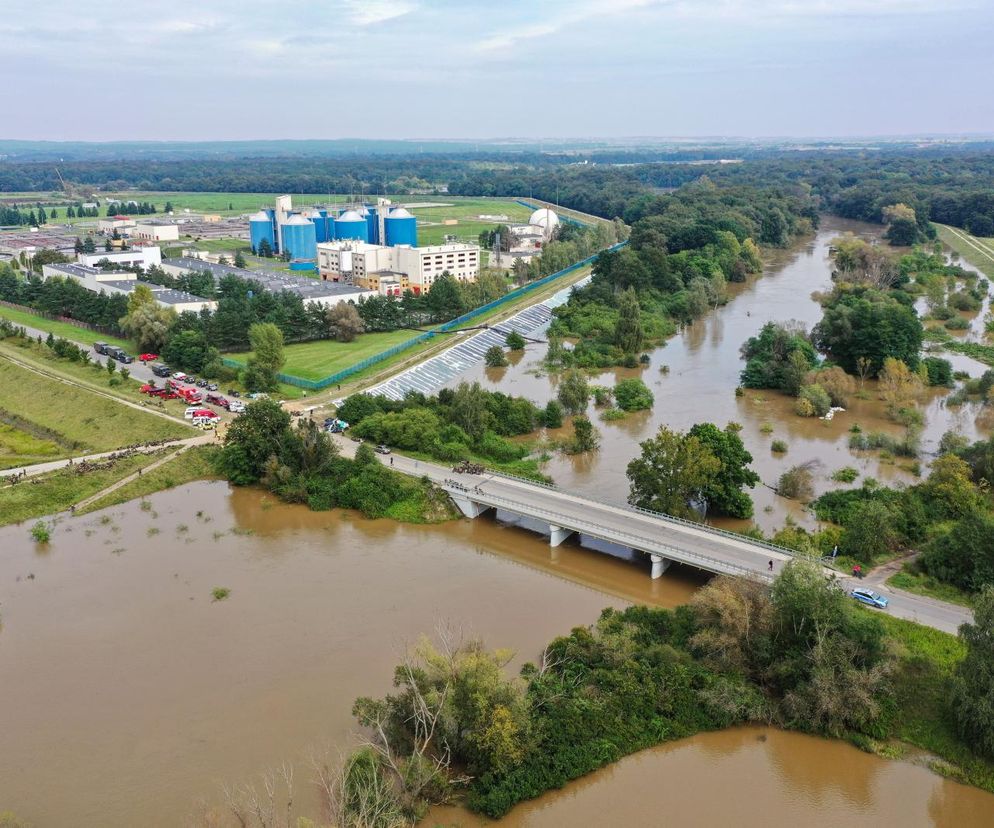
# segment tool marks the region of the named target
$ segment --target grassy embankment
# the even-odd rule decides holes
[[[9,320],[19,325],[51,333],[56,336],[82,344],[92,346],[92,342],[103,341],[121,348],[133,355],[137,355],[136,346],[132,341],[91,330],[82,326],[55,320],[51,320],[39,315],[11,308],[0,306],[0,316]]]
[[[138,498],[144,498],[157,492],[199,480],[219,479],[213,468],[212,460],[218,449],[213,445],[192,446],[177,456],[153,470],[96,500],[76,514],[84,514],[123,503]]]
[[[181,422],[137,410],[78,386],[71,385],[50,377],[37,374],[7,360],[0,360],[0,410],[6,423],[34,437],[54,443],[63,448],[63,455],[102,452],[148,441],[178,439],[193,436],[194,432]]]
[[[64,512],[72,505],[95,494],[160,459],[163,452],[169,452],[168,448],[152,453],[134,455],[116,460],[109,468],[80,473],[78,467],[66,468],[0,488],[0,526]]]
[[[912,593],[942,601],[965,606],[972,606],[972,598],[970,594],[953,585],[944,582],[923,572],[916,571],[913,565],[906,565],[903,569],[887,579],[886,583],[890,586]]]
[[[894,738],[929,753],[925,761],[935,772],[994,793],[994,761],[980,757],[969,749],[960,738],[949,704],[955,667],[965,653],[964,645],[954,636],[909,621],[881,615],[886,631],[896,646],[898,658],[894,682],[898,714],[894,723]],[[901,746],[883,743],[872,747],[882,755],[898,759],[907,752]]]

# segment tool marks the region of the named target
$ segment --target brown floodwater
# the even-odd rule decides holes
[[[306,788],[308,754],[325,746],[346,747],[353,724],[350,710],[355,697],[385,693],[405,645],[447,621],[495,646],[515,647],[519,663],[534,658],[551,638],[594,620],[604,606],[623,606],[627,600],[670,606],[685,602],[704,580],[691,570],[652,582],[643,567],[571,544],[552,550],[539,535],[484,519],[426,527],[368,520],[349,512],[318,513],[281,504],[256,491],[231,489],[224,483],[198,483],[154,496],[147,511],[135,502],[88,516],[61,520],[46,551],[32,544],[26,525],[0,528],[0,810],[10,809],[39,828],[54,826],[173,826],[182,824],[199,799],[217,800],[222,782],[238,783],[287,759],[298,765],[298,788]],[[308,788],[297,792],[304,813],[318,809]],[[230,588],[230,598],[212,603],[213,587]]]
[[[617,824],[627,828],[741,826],[745,828],[857,828],[861,826],[900,826],[904,828],[981,828],[994,824],[994,795],[960,785],[910,763],[890,761],[861,752],[846,744],[767,728],[747,727],[709,733],[638,753],[546,795],[519,805],[497,823],[488,822],[459,808],[435,808],[426,821],[430,824],[469,828],[498,823],[503,828],[580,828]]]
[[[859,470],[860,480],[868,475],[888,484],[916,481],[909,461],[900,458],[881,460],[877,452],[852,452],[848,446],[851,426],[898,435],[904,430],[886,417],[872,382],[866,384],[870,399],[853,399],[849,409],[828,421],[793,414],[794,399],[773,391],[748,391],[740,398],[733,393],[744,365],[739,353],[740,346],[770,321],[798,321],[810,330],[820,319],[823,311],[811,294],[831,288],[830,241],[844,231],[868,238],[878,237],[881,227],[825,216],[819,231],[810,241],[774,255],[761,276],[746,284],[729,286],[730,301],[691,325],[651,353],[648,367],[634,369],[614,368],[589,378],[592,384],[612,387],[626,377],[641,377],[656,396],[653,410],[634,413],[619,421],[605,422],[592,402],[587,412],[601,434],[599,451],[574,457],[557,455],[543,468],[561,487],[622,501],[629,491],[625,467],[639,452],[639,443],[653,435],[661,424],[684,431],[698,422],[711,421],[721,426],[734,421],[743,425],[741,435],[763,484],[750,491],[755,503],[755,522],[768,532],[780,527],[788,516],[811,527],[815,518],[796,502],[779,497],[772,489],[783,472],[795,464],[816,461],[815,494],[844,485],[831,481],[832,472],[849,465]],[[542,405],[555,396],[558,377],[541,371],[545,345],[530,345],[522,358],[503,370],[474,366],[454,381],[480,381],[485,386],[532,399]],[[945,406],[946,390],[929,390],[920,403],[926,421],[922,440],[923,466],[946,430],[956,429],[972,440],[984,437],[975,421],[980,405]],[[942,353],[959,369],[978,377],[987,367],[967,357]],[[785,440],[790,448],[785,455],[772,454],[772,440]],[[983,313],[974,315],[972,338],[978,338]],[[718,519],[715,524],[737,529],[743,522]]]

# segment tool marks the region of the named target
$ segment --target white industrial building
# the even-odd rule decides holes
[[[414,247],[403,245],[388,247],[355,240],[338,240],[317,245],[319,272],[323,279],[346,282],[392,295],[394,283],[419,293],[428,292],[436,279],[446,272],[459,282],[475,282],[479,277],[481,257],[479,245],[457,243],[422,247]],[[382,284],[392,285],[384,292]]]
[[[45,279],[56,277],[73,280],[92,292],[111,294],[131,294],[139,284],[149,288],[160,306],[174,309],[178,314],[187,311],[199,312],[204,309],[214,310],[218,305],[215,301],[141,280],[134,273],[115,271],[109,271],[80,264],[47,264],[43,266],[42,275]]]
[[[179,241],[179,226],[174,222],[159,220],[138,220],[130,231],[130,237],[138,239],[157,242],[166,241]]]
[[[136,246],[130,249],[105,251],[97,251],[93,253],[77,253],[77,260],[79,264],[90,267],[98,266],[100,262],[105,261],[115,265],[130,267],[136,265],[146,269],[155,265],[160,265],[162,261],[161,250],[158,246]]]
[[[98,229],[100,233],[111,234],[116,230],[122,235],[125,235],[130,229],[135,227],[136,223],[135,219],[124,215],[117,215],[98,219]]]
[[[175,276],[201,272],[210,273],[216,281],[225,276],[231,275],[257,282],[267,291],[274,293],[287,291],[299,294],[305,304],[313,302],[328,307],[344,302],[358,303],[360,299],[367,298],[373,295],[373,291],[353,285],[337,284],[303,276],[264,270],[250,270],[193,258],[182,257],[165,259],[161,266],[165,272]]]

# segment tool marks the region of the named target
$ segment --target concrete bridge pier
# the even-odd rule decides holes
[[[651,569],[651,578],[655,580],[661,577],[662,575],[668,568],[672,561],[660,555],[650,553]]]
[[[570,536],[574,534],[574,530],[568,529],[551,524],[549,525],[550,533],[550,546],[557,547]]]
[[[492,507],[482,504],[472,500],[464,495],[458,495],[450,492],[450,497],[465,517],[472,519],[477,517]]]

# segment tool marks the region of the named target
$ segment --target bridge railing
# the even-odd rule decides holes
[[[805,559],[810,558],[802,552],[741,534],[656,511],[624,503],[614,502],[593,497],[588,494],[562,488],[556,485],[497,471],[488,470],[488,474],[513,480],[540,487],[563,494],[607,506],[645,515],[661,520],[722,537],[739,541],[787,556]]]
[[[696,561],[705,565],[701,567],[712,571],[731,572],[769,579],[769,574],[764,569],[754,569],[700,553],[671,547],[656,540],[624,530],[606,530],[597,523],[573,517],[566,528],[611,542],[621,541],[637,550],[687,562]],[[469,497],[478,502],[496,506],[504,505],[511,511],[521,513],[526,516],[541,515],[554,525],[564,525],[563,518],[559,513],[509,498],[448,483],[441,483],[442,488],[447,491]]]

